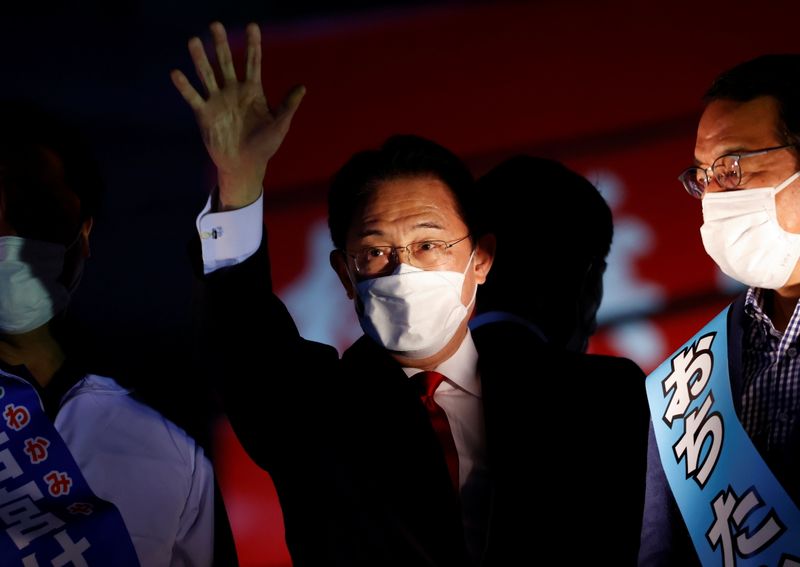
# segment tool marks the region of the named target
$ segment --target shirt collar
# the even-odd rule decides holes
[[[764,315],[762,307],[763,301],[763,292],[760,288],[749,287],[746,294],[745,303],[745,310],[751,315],[755,317],[757,313],[763,315]]]
[[[750,316],[753,322],[761,326],[766,333],[779,337],[783,336],[783,333],[777,330],[769,317],[764,310],[765,289],[750,287],[747,291],[745,301],[745,313]],[[794,322],[800,315],[800,301],[798,301],[791,318],[788,328],[792,327]]]
[[[37,393],[47,416],[54,422],[62,402],[67,395],[86,374],[82,367],[72,363],[71,359],[68,357],[51,378],[46,387],[42,388],[24,366],[14,367],[13,373],[0,366],[0,374],[15,379],[28,383]]]
[[[435,371],[443,374],[452,385],[461,389],[476,397],[480,398],[482,394],[481,385],[477,369],[478,353],[469,329],[458,350],[449,358],[436,367]],[[404,367],[403,370],[409,378],[419,372],[419,368]]]

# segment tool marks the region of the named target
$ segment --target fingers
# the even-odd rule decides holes
[[[198,37],[194,37],[189,40],[188,45],[189,51],[195,67],[198,76],[210,95],[219,91],[214,72],[209,62],[201,41]]]
[[[290,121],[300,104],[306,92],[305,86],[301,85],[297,85],[292,88],[289,93],[281,104],[276,113],[276,119],[282,121]]]
[[[260,28],[256,23],[250,23],[246,29],[247,52],[246,71],[246,81],[261,85],[261,61],[262,61]]]
[[[224,26],[219,22],[213,22],[210,26],[211,33],[215,48],[217,59],[225,84],[233,84],[237,82],[236,74],[226,32]]]
[[[205,103],[203,98],[191,84],[182,71],[178,70],[173,70],[170,74],[173,83],[177,89],[193,110],[196,112],[200,111]]]

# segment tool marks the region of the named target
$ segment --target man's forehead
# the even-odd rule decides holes
[[[458,215],[458,207],[455,196],[450,188],[440,180],[432,178],[412,178],[410,179],[399,179],[383,182],[374,189],[360,208],[360,215],[364,221],[371,217],[417,215],[449,216],[454,214]]]
[[[402,177],[385,180],[378,183],[368,197],[365,203],[365,208],[404,206],[413,206],[421,208],[442,209],[457,209],[456,197],[452,189],[443,181],[436,177],[427,176]]]
[[[777,136],[778,106],[777,101],[771,97],[759,97],[750,101],[742,102],[727,100],[714,100],[707,106],[699,122],[695,150],[695,158],[698,163],[708,163],[723,154],[737,151],[758,149],[779,143]]]

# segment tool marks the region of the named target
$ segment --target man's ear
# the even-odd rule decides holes
[[[81,240],[81,245],[82,256],[87,259],[90,255],[89,235],[93,226],[93,219],[94,218],[90,217],[83,221],[79,229],[79,237]]]
[[[480,237],[477,241],[474,256],[473,267],[476,284],[482,284],[485,282],[494,260],[496,248],[496,239],[494,234],[488,233]]]
[[[331,266],[335,271],[346,291],[348,299],[353,299],[355,295],[354,285],[349,273],[347,265],[347,259],[345,253],[339,249],[333,249],[330,253],[329,259]]]

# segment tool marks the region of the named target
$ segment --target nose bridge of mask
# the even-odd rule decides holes
[[[61,244],[28,239],[17,236],[2,236],[0,240],[0,262],[24,262],[30,264],[47,264],[50,269],[48,275],[52,272],[53,267],[58,264],[59,272],[63,265],[63,258],[68,248]]]
[[[398,262],[391,275],[400,275],[409,273],[413,273],[425,271],[421,268],[417,267],[405,262]]]
[[[407,273],[414,273],[424,271],[437,271],[435,270],[425,270],[409,263],[400,261],[390,275],[401,275]],[[471,265],[476,251],[473,249],[466,266],[463,271],[460,272],[462,276],[465,276]]]
[[[460,300],[466,273],[472,264],[475,250],[473,250],[464,270],[460,272],[448,270],[425,270],[403,262],[399,262],[391,274],[357,282],[348,268],[348,274],[357,292],[356,310],[359,314],[361,310],[359,303],[363,304],[365,296],[370,294],[376,286],[386,290],[390,289],[397,290],[399,286],[404,287],[402,276],[407,275],[412,278],[414,274],[424,274],[426,278],[435,277],[446,282]],[[473,290],[471,299],[467,307],[468,310],[475,300],[477,292],[477,284]]]

